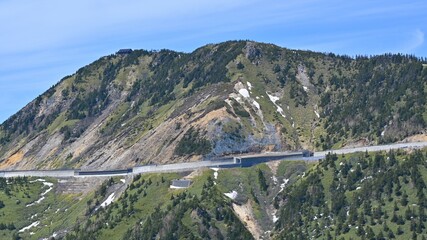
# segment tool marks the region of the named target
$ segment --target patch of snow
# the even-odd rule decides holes
[[[386,126],[385,124],[384,129],[381,133],[382,138],[384,136],[387,129],[387,124]]]
[[[276,100],[277,102],[280,98],[269,94],[267,93],[268,96],[270,100],[274,103],[276,103]]]
[[[257,99],[260,99],[259,96],[254,97]]]
[[[239,92],[243,97],[248,98],[250,97],[248,90],[244,88],[243,88],[239,90]]]
[[[285,116],[283,109],[277,104],[275,103],[281,98],[268,94],[266,91],[266,93],[268,96],[271,102],[274,102],[272,103],[276,106],[277,110],[276,110],[282,117],[286,118],[286,114]]]
[[[317,118],[320,118],[320,115],[319,114],[315,109],[314,112],[316,114]]]
[[[41,222],[37,221],[35,222],[34,222],[31,224],[19,230],[18,232],[20,232],[20,233],[25,231],[33,227],[35,227],[39,225],[40,223]]]
[[[219,168],[211,168],[214,172],[214,179],[218,179],[218,174]],[[216,185],[216,184],[214,181],[215,185]]]
[[[121,179],[119,180],[123,183],[126,183],[126,180],[125,179]]]
[[[308,87],[307,86],[303,86],[304,91],[308,92]]]
[[[290,108],[288,104],[287,108],[289,111]]]
[[[248,88],[250,91],[252,88],[252,84],[249,82],[247,82]]]
[[[372,176],[367,176],[369,177],[364,177],[364,178],[360,180],[360,182],[364,182],[363,181],[368,179],[372,179]]]
[[[275,185],[276,185],[278,181],[277,177],[273,175],[272,178],[273,181]]]
[[[110,194],[108,198],[102,203],[101,203],[100,207],[103,207],[104,208],[109,205],[113,202],[115,193],[111,193],[113,194]]]
[[[277,112],[283,116],[285,119],[286,117],[286,116],[283,112],[283,110],[280,106],[276,105],[277,109]]]
[[[38,214],[37,213],[33,215],[29,218],[32,219],[34,218],[37,217]]]
[[[225,193],[223,194],[233,200],[236,199],[236,198],[238,194],[234,189],[232,192],[229,193]]]
[[[260,104],[254,100],[253,103],[259,110],[260,108]]]
[[[282,185],[281,183],[279,193],[282,192],[289,181],[289,179],[284,179]]]
[[[35,179],[37,180],[30,181],[30,183],[39,182],[43,182],[47,181],[44,179]]]
[[[43,179],[43,181],[40,181],[44,183],[42,184],[49,187],[45,192],[41,193],[40,198],[36,201],[32,203],[26,205],[26,207],[29,207],[34,205],[37,204],[41,203],[45,198],[45,195],[53,189],[53,183],[47,182],[46,183]],[[38,178],[37,180],[39,180]]]
[[[339,165],[342,166],[345,164],[342,162],[341,161]]]
[[[293,129],[295,127],[295,123],[293,121],[292,125]]]
[[[360,186],[355,189],[358,190],[362,188]]]
[[[34,232],[30,232],[30,235],[34,235],[35,233]]]
[[[55,212],[56,213],[58,213],[60,211],[59,207]]]
[[[279,219],[280,218],[275,215],[273,215],[273,223],[276,223]]]

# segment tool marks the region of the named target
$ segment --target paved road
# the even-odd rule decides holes
[[[394,149],[416,148],[420,148],[427,147],[427,142],[414,142],[412,143],[400,143],[384,145],[370,146],[364,147],[346,148],[335,150],[329,150],[320,152],[316,152],[315,151],[314,156],[325,156],[328,152],[339,154],[344,154],[358,152],[363,152],[367,151],[369,152],[382,151],[386,151]]]
[[[237,163],[233,157],[225,157],[220,159],[186,163],[180,163],[161,165],[155,165],[137,166],[131,169],[104,170],[96,171],[64,170],[50,170],[8,171],[0,171],[0,177],[34,176],[37,177],[55,177],[59,178],[70,177],[105,177],[149,173],[164,172],[174,172],[191,171],[196,169],[205,168],[221,167],[221,168],[244,167],[249,167],[261,163],[277,160],[295,160],[316,161],[323,158],[330,152],[340,154],[369,151],[368,152],[389,150],[393,149],[420,148],[427,147],[427,142],[417,142],[413,143],[403,143],[365,147],[351,148],[335,150],[331,150],[319,152],[315,152],[313,157],[303,157],[303,152],[274,152],[259,154],[237,156]]]

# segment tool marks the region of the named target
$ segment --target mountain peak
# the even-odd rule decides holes
[[[355,58],[281,48],[275,45],[245,40],[205,45],[190,53],[185,53],[168,50],[153,51],[135,50],[103,57],[66,77],[2,124],[0,128],[0,168],[43,168],[90,167],[105,168],[132,166],[138,164],[190,161],[236,153],[306,149],[321,149],[362,144],[393,142],[415,134],[426,133],[425,101],[427,93],[418,87],[426,84],[427,72],[420,60],[411,56],[393,55],[384,55],[371,58]]]

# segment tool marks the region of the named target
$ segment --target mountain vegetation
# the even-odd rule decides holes
[[[426,163],[427,157],[426,152],[416,151],[408,156],[400,152],[378,153],[373,155],[363,154],[344,156],[329,155],[316,166],[310,170],[306,176],[297,183],[285,189],[276,199],[280,204],[280,217],[275,227],[278,232],[277,238],[282,239],[425,239],[426,235],[426,188],[427,172]]]
[[[187,173],[173,173],[136,175],[132,178],[106,178],[95,184],[96,190],[79,185],[79,180],[65,180],[22,178],[0,179],[0,238],[5,239],[36,239],[48,237],[52,239],[332,239],[424,239],[427,234],[426,228],[427,220],[425,209],[426,205],[427,153],[425,149],[411,152],[397,151],[368,154],[360,153],[339,156],[331,154],[319,162],[285,161],[262,164],[247,168],[212,170],[208,169]],[[173,179],[184,178],[191,180],[190,188],[173,190],[170,186]],[[76,192],[68,192],[72,186],[79,186]],[[54,184],[50,192],[48,183]]]
[[[103,57],[64,78],[17,113],[0,125],[0,168],[44,169],[78,167],[97,168],[129,167],[138,164],[184,161],[243,152],[259,152],[264,150],[325,149],[362,144],[386,143],[401,140],[409,136],[426,132],[427,69],[425,60],[408,55],[390,54],[370,57],[360,56],[353,58],[331,54],[291,50],[273,45],[248,41],[230,41],[222,43],[206,45],[190,53],[185,53],[168,50],[153,51],[135,50],[128,54],[115,54]]]

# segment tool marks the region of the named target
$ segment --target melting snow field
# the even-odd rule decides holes
[[[126,183],[126,180],[125,179],[121,179],[119,180],[123,183]]]
[[[275,102],[279,100],[279,97],[274,96],[267,93],[268,96],[270,100],[274,103],[277,103]]]
[[[277,177],[273,175],[272,178],[273,181],[275,185],[279,182],[278,181]]]
[[[20,233],[30,229],[33,227],[35,227],[39,225],[40,223],[41,222],[38,221],[34,222],[28,226],[23,228],[18,231],[19,233],[20,231]]]
[[[285,118],[286,118],[286,114],[285,116],[283,109],[278,105],[276,103],[279,99],[280,98],[269,94],[266,92],[269,98],[277,108],[277,112],[283,116]]]
[[[386,126],[385,124],[384,129],[381,133],[381,136],[384,136],[387,128],[387,124]]]
[[[259,110],[260,108],[260,104],[254,100],[253,103]]]
[[[36,201],[32,203],[26,205],[26,207],[29,207],[34,205],[37,204],[41,203],[45,198],[45,195],[53,189],[53,183],[47,182],[46,183],[44,179],[38,179],[34,181],[31,182],[35,182],[38,181],[42,182],[44,186],[48,186],[49,187],[45,192],[41,193],[40,198]]]
[[[273,215],[273,223],[276,223],[279,219],[280,218],[275,215]]]
[[[303,86],[304,91],[308,92],[308,87],[307,86]]]
[[[284,179],[282,185],[281,183],[279,193],[282,192],[289,181],[289,179]]]
[[[233,191],[229,193],[225,193],[223,194],[233,200],[236,199],[236,198],[238,194],[237,192],[233,190]]]
[[[247,84],[250,91],[252,88],[252,84],[249,82],[247,82]]]
[[[243,88],[244,89],[240,89],[239,92],[243,97],[248,98],[250,97],[249,93],[247,89]]]
[[[320,115],[319,114],[315,109],[314,112],[316,114],[317,118],[320,118]]]
[[[214,172],[214,179],[217,180],[218,178],[218,174],[219,168],[211,168]],[[218,184],[216,182],[216,181],[214,181],[214,185]]]
[[[104,208],[109,205],[113,202],[115,193],[111,193],[113,194],[110,194],[108,198],[102,203],[101,203],[100,207],[103,207]]]

